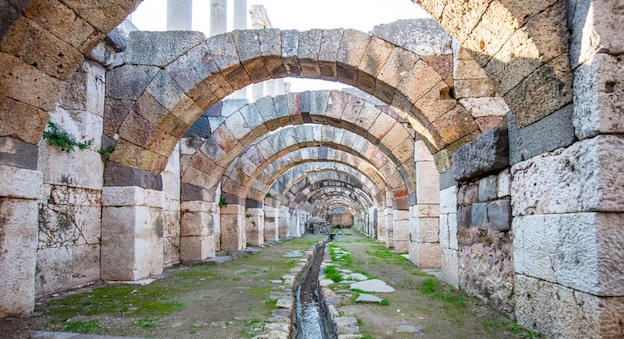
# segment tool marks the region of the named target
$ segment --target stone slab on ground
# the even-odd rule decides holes
[[[376,296],[369,294],[360,294],[356,300],[356,302],[367,303],[378,303],[382,301],[382,299]]]
[[[390,293],[396,291],[391,286],[387,285],[384,281],[377,279],[368,280],[359,282],[350,285],[350,289],[357,289],[361,290],[365,292]]]
[[[242,251],[249,254],[253,254],[262,252],[263,250],[262,248],[250,247]]]
[[[330,279],[323,279],[321,280],[320,281],[320,285],[321,287],[326,286],[328,286],[334,283],[334,281]]]
[[[222,264],[226,262],[230,261],[233,259],[232,256],[219,256],[205,260],[197,262],[195,263],[198,264],[204,264],[213,265]]]
[[[359,327],[357,321],[357,319],[353,317],[336,317],[338,318],[334,318],[334,323],[335,322],[338,334],[347,334],[358,333],[359,331]]]
[[[94,335],[74,333],[62,332],[47,332],[39,331],[32,334],[31,338],[36,339],[66,339],[70,338],[75,339],[145,339],[142,337],[130,337],[108,336]]]
[[[423,331],[424,330],[417,325],[412,323],[400,323],[397,327],[397,332],[404,333],[422,333]]]
[[[358,273],[353,273],[351,274],[350,274],[343,276],[343,279],[347,280],[351,280],[360,281],[368,280],[368,277],[362,274]]]

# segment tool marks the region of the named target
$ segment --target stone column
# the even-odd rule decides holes
[[[167,25],[166,23],[167,30],[192,30],[192,0],[167,0]]]
[[[278,234],[279,239],[284,239],[288,237],[290,229],[289,224],[289,220],[290,221],[288,208],[284,206],[280,206],[278,210],[278,216],[276,219],[276,226]]]
[[[420,268],[441,268],[441,253],[439,231],[440,228],[439,223],[440,209],[439,198],[439,175],[432,155],[430,154],[423,141],[419,140],[415,142],[416,176],[416,191],[415,196],[410,198],[410,247],[409,252],[411,261]]]
[[[245,207],[237,204],[229,204],[229,205],[220,209],[221,239],[221,250],[232,250],[239,251],[246,248],[246,233],[244,220],[245,216]]]
[[[278,214],[276,210],[273,206],[264,205],[264,237],[265,241],[274,241],[278,240],[277,223]]]
[[[0,203],[0,273],[0,318],[11,316],[24,316],[34,311],[35,291],[35,277],[38,222],[38,209],[37,200],[40,196],[43,179],[42,172],[35,170],[37,166],[37,145],[28,144],[9,137],[0,137]]]
[[[181,230],[180,251],[181,261],[196,261],[214,257],[219,245],[218,232],[220,221],[220,210],[214,200],[214,194],[203,193],[201,188],[187,184],[183,184],[181,197],[183,200],[181,203]],[[198,196],[192,196],[191,191],[199,192]]]
[[[458,189],[456,185],[448,187],[441,187],[440,194],[440,235],[442,251],[442,278],[448,283],[455,287],[459,287],[459,273],[457,231],[458,222],[457,219],[457,195]]]
[[[397,253],[409,253],[409,210],[394,210],[394,217],[393,226],[394,224],[393,234],[394,242],[393,247]]]
[[[227,0],[210,0],[210,36],[213,36],[227,32]]]
[[[163,272],[163,227],[162,212],[165,206],[165,196],[162,190],[162,183],[159,175],[152,175],[156,181],[156,185],[146,185],[146,188],[138,186],[104,186],[102,193],[102,229],[101,252],[101,279],[106,280],[129,281],[143,279]],[[105,171],[105,185],[111,183],[109,178],[115,175],[110,162]],[[116,169],[128,172],[134,171],[143,174],[150,175],[139,170],[118,165]]]
[[[393,209],[386,208],[384,212],[384,216],[385,222],[384,221],[385,229],[385,243],[386,247],[390,249],[394,249],[394,230],[396,226],[395,221]]]
[[[247,208],[245,213],[245,225],[247,242],[248,242],[254,246],[261,246],[264,242],[265,231],[264,226],[265,217],[264,216],[264,208]]]
[[[381,204],[379,210],[378,208],[377,219],[378,226],[377,233],[377,240],[383,243],[385,243],[386,239],[386,226],[385,209],[380,208],[382,207]]]

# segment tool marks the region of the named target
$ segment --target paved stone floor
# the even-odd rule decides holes
[[[39,300],[35,315],[26,318],[0,320],[0,328],[4,329],[3,338],[88,339],[110,338],[101,335],[132,337],[181,338],[251,338],[262,333],[263,328],[279,327],[279,300],[274,296],[282,296],[288,289],[282,278],[301,262],[301,256],[309,245],[319,240],[321,236],[306,236],[300,239],[290,240],[244,257],[221,263],[170,268],[164,277],[148,285],[108,285],[63,293],[58,296]],[[340,274],[348,280],[348,284],[325,281],[342,302],[337,311],[345,318],[354,318],[362,334],[369,338],[412,338],[416,334],[424,338],[519,338],[527,332],[473,298],[468,297],[440,282],[434,277],[418,269],[405,258],[352,230],[346,230],[331,245],[331,264],[339,268]],[[381,302],[355,303],[362,289],[350,290],[361,279],[379,279],[395,290],[389,293],[369,293],[380,298]]]

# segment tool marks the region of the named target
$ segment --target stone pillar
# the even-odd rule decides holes
[[[384,217],[385,219],[384,223],[385,227],[385,243],[386,247],[390,249],[394,249],[394,229],[396,228],[394,214],[392,209],[386,208],[384,212]]]
[[[380,205],[380,208],[378,209],[377,218],[378,227],[377,232],[377,238],[379,242],[385,243],[386,239],[386,226],[385,209],[382,209]]]
[[[249,13],[247,9],[247,0],[234,0],[233,11],[233,29],[237,30],[248,29],[247,18]],[[229,98],[236,99],[247,99],[247,86],[236,91],[229,96]]]
[[[43,179],[42,173],[35,170],[37,165],[37,147],[9,137],[0,137],[0,193],[0,266],[0,318],[11,316],[24,316],[34,311],[35,291],[35,277],[38,223],[38,211],[37,200],[40,196]],[[27,168],[13,167],[8,164],[18,166]],[[19,153],[21,157],[14,155]]]
[[[245,213],[245,225],[247,242],[254,246],[259,246],[263,244],[265,235],[264,223],[265,219],[264,214],[264,208],[247,208]]]
[[[180,221],[181,217],[180,206],[180,146],[178,144],[172,153],[165,169],[161,174],[163,181],[163,191],[165,195],[166,203],[163,213],[163,255],[164,265],[167,266],[180,262]]]
[[[245,207],[237,204],[229,204],[229,205],[220,209],[221,241],[221,250],[232,250],[239,251],[246,248],[246,233],[244,220],[245,214]]]
[[[151,188],[146,188],[135,186],[108,186],[103,188],[102,195],[102,229],[101,252],[101,279],[106,280],[129,281],[143,279],[163,272],[163,227],[162,212],[165,206],[165,196],[162,191]],[[163,188],[161,182],[158,188]],[[105,180],[108,175],[105,171]],[[113,175],[109,171],[108,176]],[[107,170],[111,169],[107,165]]]
[[[214,257],[219,242],[217,229],[220,222],[220,210],[215,202],[210,199],[202,199],[198,200],[184,201],[181,204],[182,218],[181,216],[180,245],[180,255],[182,261],[196,261]],[[188,191],[187,184],[184,185],[184,190]],[[186,194],[183,190],[183,198]]]
[[[439,218],[440,214],[439,201],[439,175],[432,155],[430,154],[423,141],[419,140],[415,142],[416,176],[416,191],[415,196],[410,197],[410,247],[409,251],[410,259],[414,264],[421,268],[441,268],[441,253],[439,232]]]
[[[277,223],[278,214],[276,210],[273,206],[264,205],[264,237],[265,241],[274,241],[278,240]]]
[[[213,36],[227,32],[227,0],[210,0],[210,36]]]
[[[167,0],[167,25],[166,23],[167,30],[192,30],[192,0]]]
[[[393,247],[397,253],[409,253],[409,210],[394,210],[394,221],[393,223],[394,227],[393,231],[394,241]]]
[[[276,219],[276,225],[279,239],[285,239],[289,237],[290,225],[290,217],[288,208],[284,206],[280,206],[278,210],[278,216]]]
[[[457,186],[452,186],[440,190],[440,239],[442,250],[442,278],[451,285],[457,287],[459,286],[459,277],[457,231],[457,227],[458,223],[457,218]]]

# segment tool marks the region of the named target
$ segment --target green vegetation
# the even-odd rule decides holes
[[[157,319],[145,318],[141,319],[139,319],[136,323],[136,324],[138,327],[147,328],[154,328],[158,327],[158,324],[156,323]]]
[[[218,205],[221,208],[226,207],[228,206],[228,202],[227,199],[222,196],[221,196],[219,200]]]
[[[334,265],[330,265],[326,267],[324,271],[327,278],[335,282],[340,282],[342,279],[342,277]]]
[[[266,193],[265,196],[267,198],[271,198],[272,197],[271,193]]]
[[[387,298],[383,298],[379,303],[379,305],[386,306],[390,305],[390,301]]]
[[[503,331],[507,335],[513,335],[521,338],[528,339],[532,339],[545,338],[540,333],[526,329],[522,326],[516,323],[511,320],[504,317],[500,317],[492,321],[484,320],[482,323],[483,329],[490,333],[497,333]]]
[[[89,140],[85,142],[77,142],[75,138],[59,126],[52,122],[53,121],[48,121],[46,129],[44,130],[43,137],[48,143],[48,144],[60,147],[61,151],[69,152],[73,151],[75,147],[77,147],[82,150],[86,149],[93,144],[93,140]]]
[[[110,156],[110,155],[114,150],[115,152],[115,146],[116,145],[112,144],[105,148],[100,148],[97,152],[101,155],[103,159],[108,160],[109,160]]]
[[[101,326],[98,320],[91,320],[89,321],[76,321],[70,322],[65,326],[64,330],[69,332],[90,333],[94,333],[100,330]]]
[[[434,277],[431,277],[426,279],[422,282],[421,289],[423,293],[430,295],[432,299],[436,300],[440,300],[451,304],[457,308],[465,309],[466,305],[466,297],[460,295],[454,290],[449,285],[440,283],[438,279]]]

